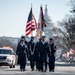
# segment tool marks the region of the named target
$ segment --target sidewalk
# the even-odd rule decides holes
[[[55,64],[55,66],[74,66],[75,68],[75,63],[69,63],[63,62],[59,61],[61,62],[56,61]]]

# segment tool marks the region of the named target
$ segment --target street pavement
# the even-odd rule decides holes
[[[47,72],[43,72],[39,71],[41,72],[34,70],[36,71],[31,71],[30,66],[28,64],[26,67],[26,71],[22,72],[20,71],[19,66],[20,65],[16,65],[16,67],[14,68],[9,68],[8,66],[4,66],[0,67],[0,75],[75,75],[75,64],[67,64],[64,62],[56,62],[55,71],[56,72],[49,72],[47,69]]]

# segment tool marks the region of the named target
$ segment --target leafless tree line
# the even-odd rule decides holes
[[[2,37],[0,41],[0,47],[4,47],[4,46],[13,48],[14,52],[15,50],[16,52],[17,44],[10,41],[9,39],[5,38]]]
[[[63,43],[62,45],[64,49],[64,50],[68,51],[66,50],[70,50],[70,48],[74,48],[75,50],[75,0],[70,0],[70,2],[72,9],[71,7],[71,12],[69,13],[74,13],[72,15],[68,16],[65,18],[60,22],[58,22],[58,24],[60,27],[59,29],[58,27],[59,35],[62,39]]]

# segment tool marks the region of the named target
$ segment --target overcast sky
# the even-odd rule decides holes
[[[61,20],[65,17],[66,14],[69,14],[70,8],[70,6],[68,4],[70,0],[0,0],[0,36],[7,36],[16,37],[20,37],[20,36],[25,34],[25,28],[27,19],[30,11],[31,5],[32,4],[33,9],[33,13],[37,21],[38,21],[39,16],[40,12],[40,6],[42,3],[43,9],[43,10],[45,9],[45,5],[47,4],[48,12],[48,14],[51,18],[54,23]]]

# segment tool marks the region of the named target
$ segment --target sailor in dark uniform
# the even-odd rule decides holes
[[[21,38],[22,40],[23,38],[26,45],[28,44],[28,43],[25,38],[26,37],[22,35]]]
[[[38,49],[39,45],[41,41],[41,38],[38,39],[40,40],[36,43],[35,52],[35,56],[36,66],[36,70],[40,71],[41,69],[41,65],[40,60],[41,62],[40,57],[40,51]]]
[[[53,38],[49,38],[49,41],[47,49],[48,51],[49,63],[49,71],[54,72],[55,64],[55,50],[56,52],[53,40]]]
[[[22,35],[19,42],[18,41],[18,45],[17,48],[20,44],[22,39],[23,40],[24,40],[25,47],[27,52],[27,59],[28,57],[28,51],[27,47],[28,43],[25,38],[26,37]],[[18,56],[18,59],[17,64],[19,64],[20,60]],[[18,55],[18,54],[17,53],[17,55]]]
[[[47,42],[45,40],[45,36],[42,36],[41,39],[41,41],[38,46],[38,50],[40,54],[40,59],[41,69],[42,73],[43,71],[46,72],[47,70]]]
[[[34,69],[35,56],[35,48],[34,37],[31,37],[31,39],[28,44],[28,58],[30,62],[31,71],[35,70]]]
[[[18,56],[18,64],[20,64],[20,69],[21,71],[25,71],[26,67],[26,63],[27,51],[25,44],[24,39],[21,39],[20,42],[17,47],[16,53]]]

